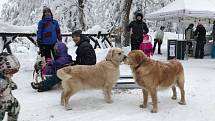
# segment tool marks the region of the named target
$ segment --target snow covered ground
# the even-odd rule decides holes
[[[18,58],[21,64],[21,68],[19,72],[14,75],[13,79],[17,84],[19,88],[13,92],[21,104],[21,110],[19,118],[19,121],[215,121],[215,79],[213,74],[215,74],[215,61],[209,57],[203,60],[190,59],[187,61],[181,61],[185,69],[185,75],[186,81],[185,86],[187,105],[183,106],[179,105],[176,101],[171,100],[171,96],[172,94],[171,89],[164,91],[158,93],[159,103],[159,112],[155,114],[150,113],[150,109],[152,108],[151,101],[147,109],[140,109],[138,105],[142,103],[142,93],[140,89],[130,90],[113,90],[113,103],[109,104],[105,103],[102,92],[99,90],[82,91],[73,96],[70,100],[73,110],[69,111],[65,111],[63,107],[60,104],[60,96],[61,90],[56,88],[47,92],[39,93],[31,88],[30,84],[33,80],[32,75],[33,67],[36,57],[36,47],[31,44],[24,46],[19,43],[17,44],[12,44],[12,50]],[[163,61],[166,60],[166,40],[162,46],[164,55],[156,55],[152,58]],[[96,49],[98,61],[104,59],[108,49]],[[131,71],[127,65],[121,65],[121,75],[131,75]],[[68,44],[70,54],[75,58],[75,48],[72,42]],[[165,40],[168,38],[179,38],[175,33],[165,33]],[[124,48],[125,52],[128,52],[129,48]],[[7,25],[1,25],[8,29]],[[28,31],[30,31],[29,27]]]
[[[19,88],[13,92],[21,104],[21,110],[19,118],[19,121],[215,121],[215,79],[213,74],[215,74],[215,61],[207,57],[209,59],[200,60],[190,59],[187,61],[181,61],[185,69],[185,73],[186,81],[185,86],[187,105],[183,106],[179,105],[177,102],[170,99],[172,94],[171,89],[164,91],[158,93],[159,103],[159,111],[156,115],[149,112],[152,107],[151,102],[147,109],[140,109],[138,105],[142,103],[142,95],[141,90],[137,89],[133,90],[113,90],[113,104],[108,104],[104,102],[102,92],[98,90],[82,91],[73,96],[70,100],[73,110],[67,111],[60,105],[60,96],[61,90],[56,88],[47,92],[38,93],[30,87],[30,83],[32,80],[32,74],[33,66],[36,56],[36,50],[33,46],[30,50],[20,48],[21,52],[15,53],[19,59],[22,66],[19,72],[13,78]],[[107,50],[103,49],[104,50],[96,49],[98,60],[104,59],[106,54]],[[127,65],[121,65],[121,74],[125,75],[125,74],[129,75],[132,73]],[[165,49],[163,49],[164,54],[162,56],[156,55],[152,58],[159,60],[166,60],[166,54]],[[75,59],[74,53],[75,49],[72,44],[69,44],[70,52]],[[163,48],[167,46],[164,44]],[[128,50],[128,48],[124,50]]]

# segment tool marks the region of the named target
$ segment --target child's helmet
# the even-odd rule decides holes
[[[17,72],[18,72],[19,68],[20,68],[20,64],[17,58],[13,55],[6,52],[2,52],[4,53],[0,53],[0,72],[3,72],[7,74],[13,74]]]

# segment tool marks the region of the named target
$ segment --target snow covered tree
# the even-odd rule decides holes
[[[78,0],[78,7],[79,15],[79,19],[81,27],[81,29],[85,31],[86,29],[85,19],[84,10],[84,0]]]
[[[42,9],[44,4],[51,8],[55,19],[59,21],[63,33],[64,32],[70,32],[76,29],[82,29],[84,30],[92,27],[96,25],[103,26],[101,27],[111,32],[115,28],[120,27],[123,20],[122,17],[126,14],[122,14],[124,10],[123,7],[123,2],[130,2],[130,0],[8,0],[8,2],[3,5],[2,16],[5,22],[16,25],[28,25],[37,24],[40,19],[41,19],[42,15]],[[139,10],[144,14],[151,12],[160,8],[164,5],[164,6],[173,1],[174,0],[132,0],[133,2],[131,5],[130,12],[129,21],[132,21],[135,12]]]
[[[125,47],[130,45],[129,41],[130,39],[130,33],[127,28],[128,28],[129,23],[129,19],[130,11],[132,3],[133,0],[124,0],[122,3],[121,12],[122,10],[121,17],[121,26],[123,30],[121,40],[122,38],[122,45],[125,46]]]

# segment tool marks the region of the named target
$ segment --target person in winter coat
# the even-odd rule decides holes
[[[140,48],[139,49],[143,51],[146,55],[146,56],[150,58],[152,55],[153,57],[153,46],[151,42],[151,38],[150,40],[151,36],[147,34],[144,34],[143,36],[143,40],[141,44],[140,43]]]
[[[45,72],[43,74],[47,75],[51,75],[52,76],[43,81],[39,83],[36,83],[32,82],[31,84],[32,88],[38,90],[38,92],[41,92],[49,90],[55,85],[60,82],[62,81],[57,77],[56,72],[57,70],[62,68],[68,65],[73,65],[72,57],[68,54],[68,50],[67,46],[63,43],[61,42],[59,42],[55,44],[54,48],[56,55],[56,60],[54,60],[48,61],[45,67]]]
[[[90,39],[87,37],[83,35],[81,30],[77,30],[73,32],[72,35],[73,40],[78,48],[77,47],[76,54],[76,59],[75,64],[80,65],[92,65],[96,64],[96,56],[95,51],[91,44],[90,43]]]
[[[164,32],[165,27],[163,26],[162,25],[158,31],[157,31],[155,35],[154,42],[153,53],[155,52],[156,46],[158,42],[158,54],[162,55],[161,50],[161,46],[163,42]]]
[[[56,74],[56,70],[57,70],[63,67],[67,64],[71,64],[73,62],[72,57],[68,54],[68,50],[67,46],[63,43],[61,42],[57,42],[54,47],[54,48],[56,55],[56,60],[51,60],[47,62],[44,73],[46,75],[51,75]]]
[[[194,36],[197,36],[196,40],[197,44],[196,45],[195,58],[202,58],[200,59],[204,58],[204,46],[206,43],[206,31],[205,27],[201,24],[200,23],[197,27],[195,33],[194,31]]]
[[[213,27],[212,34],[211,34],[213,38],[213,43],[215,43],[215,20],[213,23]]]
[[[12,91],[13,90],[17,89],[17,85],[12,81],[12,78],[13,74],[17,73],[20,67],[20,65],[18,59],[14,56],[6,52],[4,52],[0,54],[0,121],[3,121],[6,113],[8,115],[7,120],[8,121],[17,121],[18,119],[20,109],[20,105],[17,99],[13,96]]]
[[[131,50],[138,50],[141,43],[143,39],[143,34],[147,34],[149,31],[149,30],[146,23],[144,22],[143,21],[143,15],[141,13],[137,13],[136,16],[136,20],[132,21],[129,25],[128,27],[131,35]]]
[[[42,57],[45,56],[45,59],[52,58],[52,54],[55,58],[54,48],[54,46],[58,41],[62,41],[62,39],[59,25],[57,21],[53,19],[53,16],[50,8],[46,7],[43,8],[43,13],[42,20],[39,21],[38,25],[37,38],[37,42],[41,52]]]
[[[193,30],[194,24],[191,23],[191,25],[190,23],[187,29],[185,29],[185,38],[187,42],[188,50],[188,54],[192,54],[192,41],[194,38],[194,31]]]

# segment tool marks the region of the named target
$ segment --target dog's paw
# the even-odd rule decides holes
[[[105,102],[110,104],[114,102],[111,100],[105,100],[107,101]]]
[[[157,113],[159,111],[157,109],[153,109],[152,108],[151,113]]]
[[[180,105],[186,105],[186,102],[182,101],[178,102]]]
[[[176,96],[172,96],[171,100],[172,99],[173,100],[177,100],[177,97]]]
[[[138,106],[141,108],[147,108],[147,105],[144,105],[142,104]]]
[[[65,109],[67,111],[72,110],[72,107],[70,106],[66,106]]]

